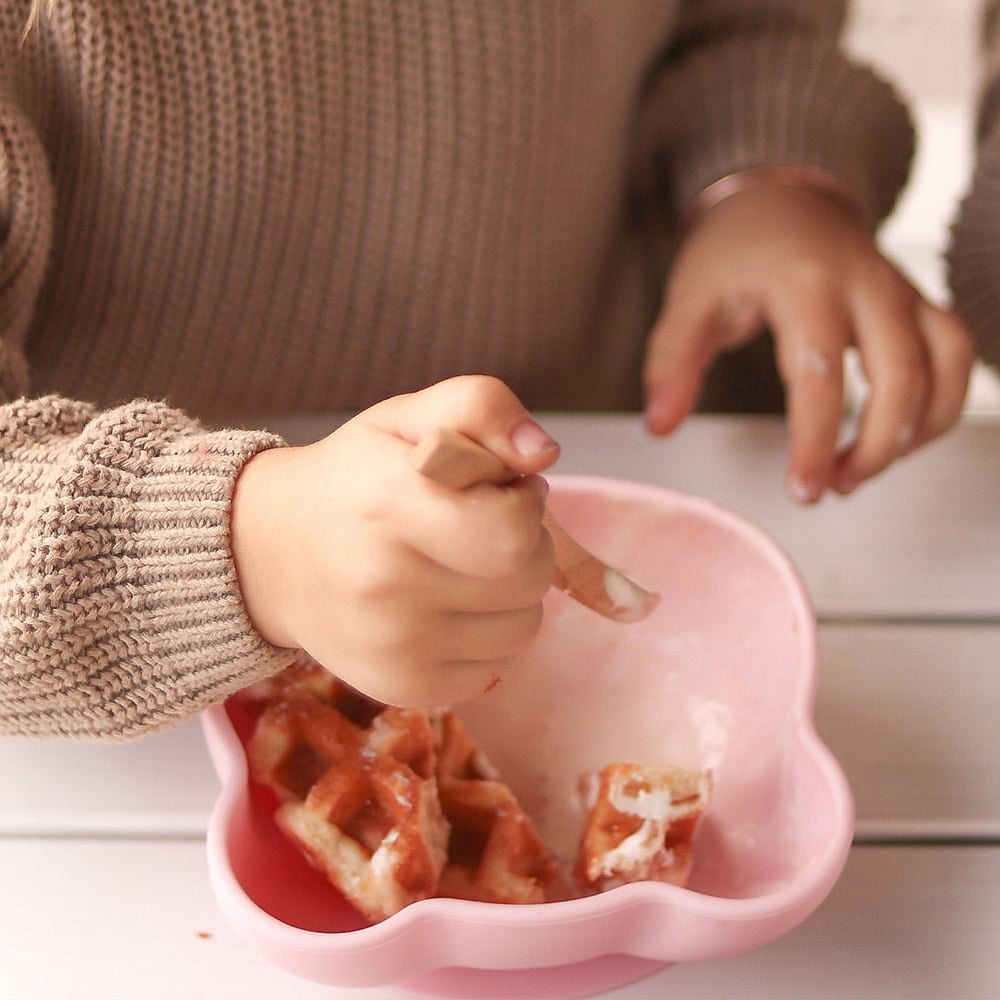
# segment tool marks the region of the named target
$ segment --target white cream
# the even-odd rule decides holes
[[[668,861],[669,850],[663,845],[669,823],[652,819],[646,819],[637,831],[625,838],[615,847],[595,859],[596,864],[591,865],[590,877],[609,877],[615,875],[627,875],[633,872],[645,870],[656,861]]]
[[[626,621],[640,618],[646,605],[647,596],[645,592],[621,572],[610,567],[606,567],[603,576],[604,590],[616,609],[621,609],[627,614],[621,617]]]
[[[701,770],[714,770],[718,768],[725,756],[732,728],[732,709],[718,700],[700,698],[692,695],[687,700],[688,711],[693,727],[698,746],[700,766]]]
[[[831,371],[831,365],[829,360],[825,354],[815,346],[808,345],[801,351],[801,364],[804,371],[809,372],[822,377],[828,376]]]
[[[472,758],[471,764],[473,769],[480,779],[491,781],[498,781],[502,780],[500,771],[493,765],[485,754],[478,748]]]
[[[669,824],[675,813],[682,811],[673,809],[672,795],[670,788],[661,788],[641,789],[633,793],[624,792],[621,782],[616,782],[609,792],[609,800],[616,810],[648,820],[660,821]]]
[[[589,812],[596,804],[600,787],[600,777],[598,772],[588,772],[579,780],[576,791],[571,797],[571,805],[576,809]]]
[[[394,846],[399,836],[398,828],[392,828],[371,857],[371,870],[374,878],[381,880],[391,875],[398,866],[399,858]]]
[[[667,825],[682,817],[689,815],[696,804],[687,795],[680,803],[674,804],[674,790],[670,786],[670,778],[664,774],[664,769],[649,767],[636,774],[627,774],[618,778],[609,789],[608,799],[613,807],[619,811],[647,820],[653,820]],[[707,774],[700,774],[696,787],[697,802],[704,802],[709,792],[709,779]],[[658,784],[651,787],[641,787],[638,783],[647,779]]]

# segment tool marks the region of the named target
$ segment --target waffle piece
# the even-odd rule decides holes
[[[237,697],[258,721],[246,748],[254,779],[272,788],[280,801],[274,817],[279,827],[370,921],[380,920],[415,900],[435,895],[503,903],[536,903],[598,891],[642,878],[685,884],[691,867],[691,839],[709,796],[711,775],[672,768],[615,763],[590,776],[592,798],[576,866],[577,884],[571,884],[514,796],[452,710],[424,711],[384,707],[350,689],[313,661],[303,657],[279,675],[245,690]]]
[[[273,817],[278,825],[367,919],[378,921],[416,900],[435,894],[444,860],[449,827],[443,818],[432,771],[434,736],[425,713],[391,709],[379,713],[369,728],[354,722],[333,705],[320,700],[301,676],[275,682],[284,695],[264,707],[246,751],[255,779],[273,788],[281,801]],[[338,685],[324,692],[337,702],[347,690]]]
[[[558,864],[508,786],[500,781],[498,774],[472,740],[458,716],[450,710],[439,714],[435,720],[439,733],[436,770],[440,800],[444,815],[451,827],[447,862],[441,876],[438,895],[500,903],[537,903],[546,901],[546,891],[558,874]]]
[[[710,797],[711,774],[671,767],[616,763],[584,778],[582,782],[591,799],[577,860],[576,875],[581,884],[590,890],[602,891],[629,882],[648,879],[683,885],[687,884],[692,862],[691,840]]]

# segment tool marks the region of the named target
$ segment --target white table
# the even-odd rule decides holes
[[[820,618],[823,661],[816,716],[821,733],[845,767],[858,803],[857,837],[846,871],[828,901],[801,927],[759,951],[721,961],[678,966],[608,995],[618,997],[967,1000],[1000,996],[1000,422],[969,423],[846,501],[832,498],[811,511],[794,508],[783,495],[784,427],[770,418],[695,418],[670,441],[648,441],[634,417],[543,417],[565,448],[559,471],[626,476],[713,497],[765,527],[784,545],[806,577]],[[3,1000],[82,1000],[364,998],[403,996],[396,990],[355,991],[324,988],[293,978],[253,955],[228,928],[211,898],[202,839],[217,786],[195,721],[175,729],[126,746],[0,741],[0,994]],[[296,440],[311,439],[333,426],[330,420],[299,420],[271,424]]]

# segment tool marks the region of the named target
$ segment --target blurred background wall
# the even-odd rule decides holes
[[[875,66],[894,83],[913,108],[920,136],[914,173],[894,216],[879,234],[883,250],[901,265],[918,286],[936,302],[949,301],[942,258],[954,213],[969,181],[972,164],[972,137],[977,81],[977,42],[983,0],[855,0],[846,43],[854,56]],[[968,406],[970,412],[1000,414],[1000,379],[980,368],[975,374]]]

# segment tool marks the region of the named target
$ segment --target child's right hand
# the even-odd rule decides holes
[[[252,458],[240,473],[232,504],[232,548],[247,611],[258,632],[273,645],[304,649],[351,685],[379,701],[416,708],[449,703],[483,692],[539,630],[542,599],[553,579],[554,561],[551,539],[540,523],[548,486],[538,473],[552,465],[559,452],[504,383],[482,375],[453,378],[414,394],[395,397],[369,408],[326,438],[309,446],[265,451]],[[411,449],[424,435],[440,427],[454,428],[486,447],[523,476],[507,486],[483,484],[458,492],[423,478],[410,464]]]

